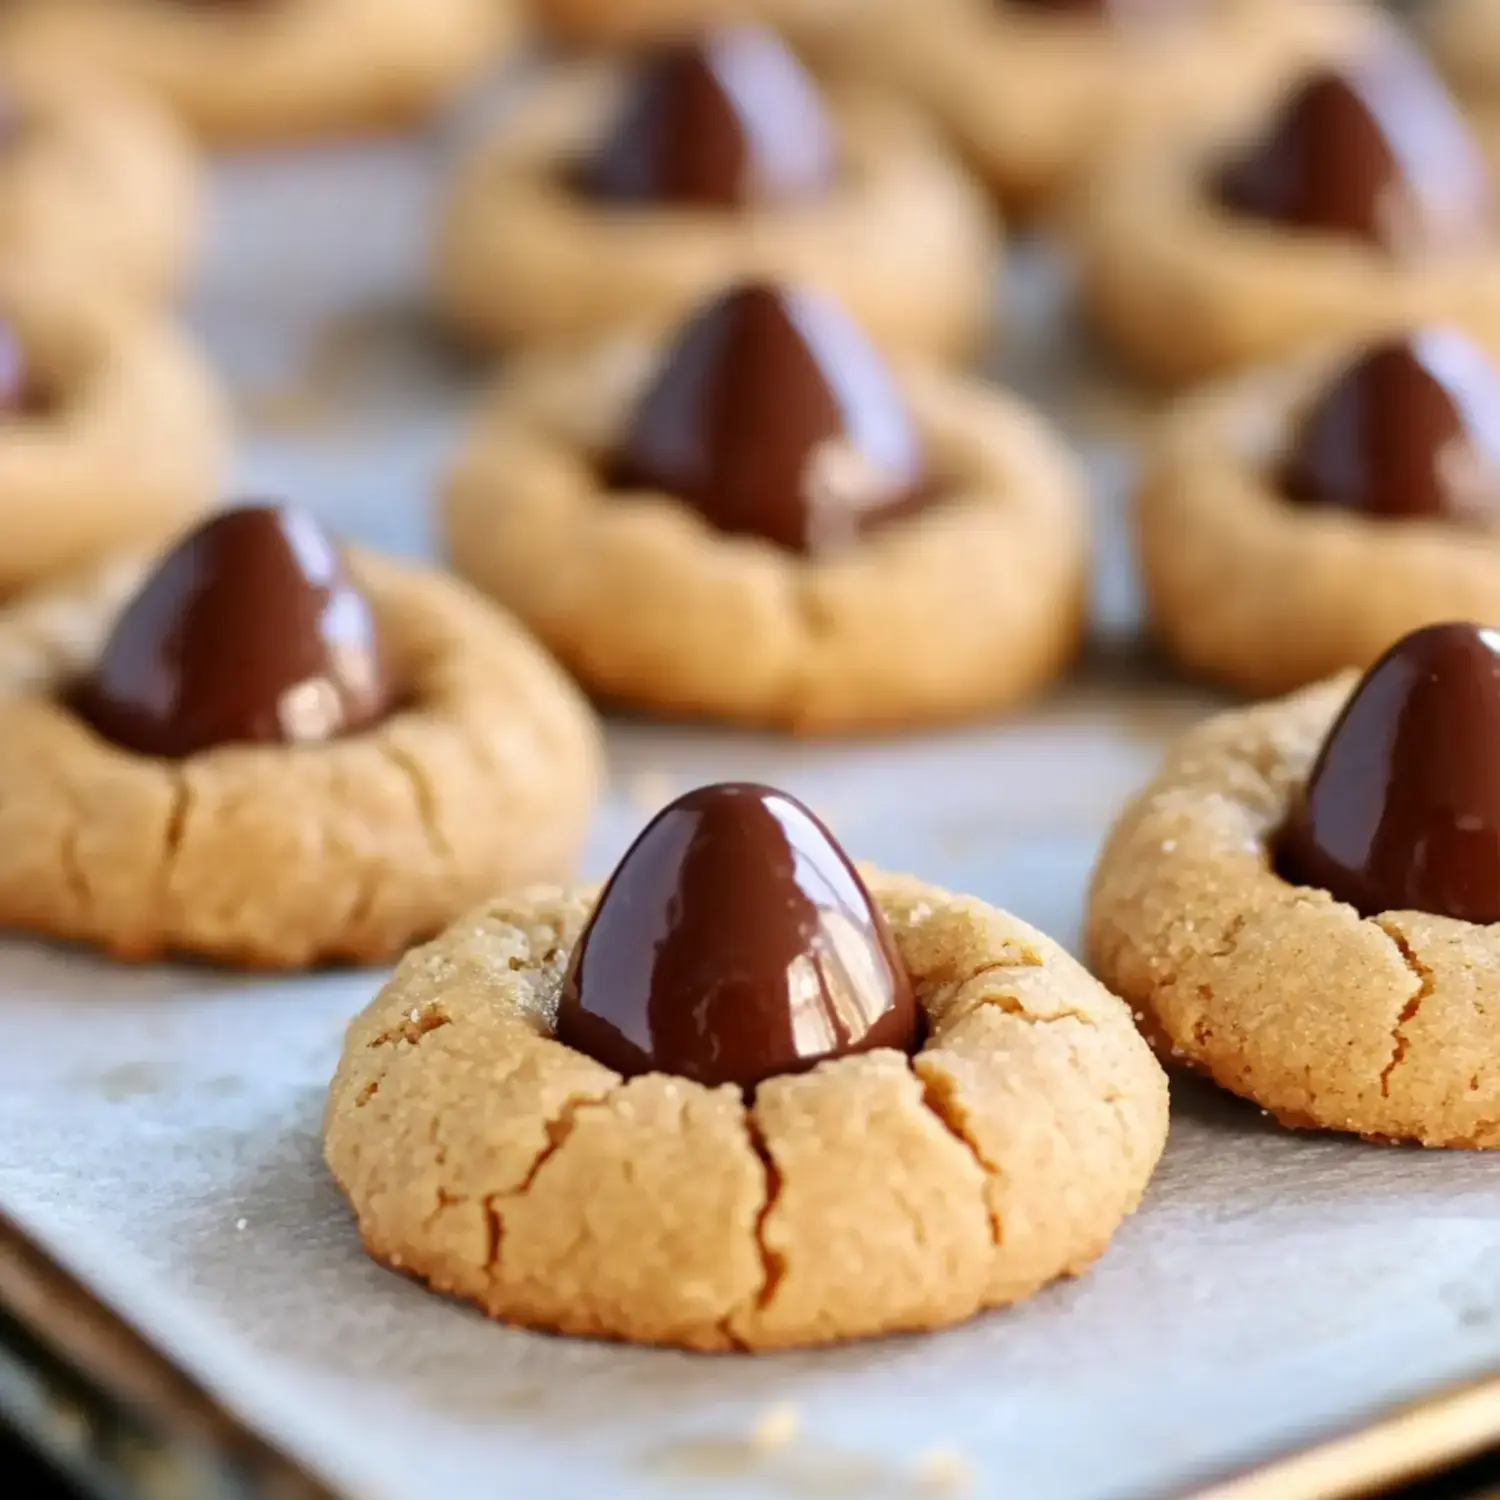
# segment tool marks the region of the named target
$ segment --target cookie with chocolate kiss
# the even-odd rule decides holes
[[[1258,697],[1289,691],[1349,668],[1367,669],[1403,634],[1457,617],[1500,621],[1500,369],[1488,347],[1449,324],[1420,325],[1221,383],[1184,402],[1160,425],[1148,453],[1135,509],[1147,604],[1156,637],[1191,673]]]
[[[947,361],[976,355],[992,328],[1001,234],[982,190],[925,119],[892,95],[850,81],[818,81],[774,30],[742,22],[706,27],[647,49],[556,62],[520,89],[504,123],[461,159],[438,231],[435,276],[439,303],[464,342],[495,350],[574,346],[627,332],[664,335],[713,298],[750,277],[814,286],[839,300],[886,350]]]
[[[1500,734],[1500,631],[1450,621],[1405,635],[1362,677],[1348,672],[1290,697],[1215,715],[1172,746],[1158,776],[1130,803],[1106,841],[1091,885],[1085,942],[1095,972],[1134,1007],[1161,1055],[1198,1070],[1290,1125],[1443,1147],[1500,1148]]]
[[[912,725],[1003,709],[1050,679],[1077,642],[1087,551],[1084,485],[1065,443],[1019,399],[980,380],[886,360],[850,317],[819,292],[758,278],[711,299],[666,340],[627,339],[515,363],[460,454],[445,494],[446,546],[457,570],[530,623],[597,694],[660,713],[823,734]]]
[[[1127,149],[1100,178],[1080,222],[1081,288],[1092,319],[1140,372],[1172,384],[1201,380],[1223,371],[1289,359],[1317,349],[1375,342],[1415,327],[1454,327],[1493,349],[1500,341],[1500,266],[1495,195],[1484,157],[1468,123],[1426,60],[1407,38],[1381,25],[1345,54],[1305,70],[1274,106],[1210,137],[1152,155]]]
[[[567,876],[592,812],[601,762],[596,724],[574,687],[517,624],[441,573],[336,545],[311,515],[291,505],[257,504],[219,512],[155,558],[126,553],[0,609],[0,782],[12,790],[0,803],[0,926],[94,945],[132,961],[180,953],[240,966],[285,969],[339,961],[382,962],[427,937],[491,891]]]
[[[990,1306],[1004,1306],[1093,1261],[1137,1202],[1166,1136],[1165,1080],[1125,1009],[1048,937],[983,902],[854,864],[797,798],[765,785],[732,783],[692,789],[649,823],[603,889],[534,890],[487,903],[406,963],[350,1027],[325,1114],[324,1152],[372,1255],[507,1322],[567,1334],[722,1351],[760,1351],[944,1326]]]

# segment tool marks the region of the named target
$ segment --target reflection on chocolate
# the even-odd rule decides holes
[[[619,487],[661,490],[692,505],[724,533],[760,536],[788,549],[811,553],[837,551],[868,530],[912,514],[934,499],[919,439],[889,373],[876,352],[839,308],[811,292],[752,283],[731,292],[700,313],[681,334],[636,412],[610,476]]]
[[[1280,872],[1293,883],[1324,889],[1367,916],[1395,910],[1417,910],[1483,924],[1500,921],[1500,631],[1469,624],[1444,624],[1417,631],[1396,644],[1365,676],[1329,733],[1280,842]]]
[[[821,196],[832,180],[834,152],[829,125],[814,83],[774,33],[744,25],[715,32],[698,42],[674,47],[645,62],[608,139],[586,168],[583,186],[594,197],[608,202],[726,208],[799,201]]]
[[[1384,517],[1431,516],[1489,525],[1500,517],[1500,372],[1476,344],[1458,332],[1435,329],[1381,343],[1356,359],[1312,406],[1298,428],[1282,475],[1287,496],[1303,503],[1327,505]]]
[[[708,1085],[735,1084],[747,1089],[772,1076],[803,1072],[822,1060],[880,1048],[913,1051],[920,1041],[920,1012],[881,915],[856,871],[825,827],[794,798],[763,786],[731,783],[694,789],[661,812],[638,838],[614,872],[574,951],[560,1000],[557,1038],[626,1076],[662,1071]]]
[[[1220,200],[1233,211],[1303,230],[1362,241],[1402,255],[1468,251],[1489,241],[1492,205],[1486,166],[1458,111],[1426,61],[1411,46],[1391,40],[1341,68],[1327,67],[1305,80],[1279,110],[1266,133],[1220,173],[1217,187]]]
[[[178,543],[163,559],[122,614],[91,675],[78,690],[77,708],[106,739],[138,753],[177,758],[236,742],[316,742],[355,732],[376,723],[390,709],[391,695],[372,607],[348,578],[337,548],[314,519],[291,506],[255,505],[221,512]]]

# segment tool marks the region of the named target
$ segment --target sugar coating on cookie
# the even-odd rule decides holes
[[[1279,864],[1281,841],[1322,748],[1357,683],[1346,675],[1286,699],[1219,716],[1187,734],[1156,779],[1126,810],[1102,852],[1090,894],[1086,944],[1094,970],[1135,1008],[1159,1050],[1257,1103],[1286,1124],[1438,1146],[1500,1147],[1500,1006],[1500,947],[1493,927],[1425,911],[1356,906]],[[1375,786],[1371,770],[1340,795],[1357,803]],[[1493,829],[1476,828],[1475,838],[1494,839]],[[1431,793],[1447,808],[1441,787]]]
[[[352,1025],[327,1106],[324,1149],[372,1255],[504,1320],[564,1332],[712,1350],[777,1348],[939,1326],[1016,1300],[1093,1262],[1139,1199],[1165,1140],[1166,1082],[1123,1007],[1050,940],[1003,912],[911,880],[862,871],[923,1015],[927,1036],[913,1056],[885,1048],[764,1080],[750,1095],[652,1071],[627,1078],[555,1039],[560,993],[597,892],[542,890],[487,906],[404,960],[390,984]]]

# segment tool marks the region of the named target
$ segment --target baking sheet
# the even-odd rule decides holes
[[[1171,1145],[1148,1201],[1095,1272],[1013,1311],[934,1336],[760,1359],[697,1357],[561,1341],[497,1327],[368,1262],[318,1156],[319,1113],[345,1020],[367,1000],[381,976],[360,972],[273,983],[184,966],[123,970],[78,953],[8,940],[0,952],[0,1206],[251,1424],[334,1485],[363,1500],[438,1497],[896,1496],[945,1492],[1065,1500],[1159,1496],[1500,1362],[1500,1160],[1291,1136],[1210,1089],[1179,1083]],[[1034,255],[1022,276],[1021,365],[1085,434],[1100,483],[1099,637],[1079,678],[1039,709],[1007,725],[837,747],[620,723],[611,728],[613,786],[586,855],[588,872],[602,874],[656,804],[696,781],[746,774],[785,785],[824,813],[856,854],[1002,903],[1076,947],[1086,871],[1110,816],[1153,767],[1166,740],[1211,705],[1204,695],[1160,679],[1130,643],[1133,606],[1119,520],[1130,410],[1101,398],[1052,312],[1059,268]],[[471,387],[423,331],[413,307],[438,142],[236,163],[220,172],[213,263],[193,313],[254,416],[242,487],[308,502],[350,535],[409,553],[429,547],[426,501]]]

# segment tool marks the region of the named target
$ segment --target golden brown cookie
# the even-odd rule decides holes
[[[1359,339],[1420,322],[1451,322],[1488,341],[1500,336],[1500,273],[1492,186],[1480,149],[1440,83],[1410,45],[1382,29],[1346,62],[1307,71],[1268,114],[1232,131],[1184,140],[1172,151],[1124,151],[1098,172],[1077,215],[1082,295],[1092,319],[1118,351],[1147,376],[1175,382],[1287,356],[1322,341]]]
[[[45,280],[0,276],[0,523],[7,539],[0,570],[0,597],[124,546],[151,546],[174,533],[217,495],[229,460],[226,412],[211,373],[193,348],[168,326],[103,299],[76,296],[72,278]]]
[[[149,100],[90,79],[19,76],[0,84],[0,232],[6,268],[13,274],[68,280],[74,299],[112,299],[147,305],[162,303],[180,289],[198,246],[201,212],[200,176],[194,152],[174,121]]]
[[[802,1026],[775,1038],[742,1031],[747,1006],[757,1027],[770,1021],[749,978],[762,963],[785,1016],[789,999],[773,899],[780,875],[748,870],[742,902],[715,899],[713,882],[730,882],[723,823],[705,840],[714,797],[797,806],[765,787],[700,788],[662,818],[699,817],[688,833],[661,819],[653,826],[694,870],[680,906],[688,926],[713,927],[738,960],[726,994],[713,990],[711,944],[685,951],[680,923],[660,951],[682,986],[678,1001],[706,1016],[731,1055],[792,1044],[810,1071],[759,1071],[754,1090],[716,1080],[720,1058],[672,1031],[653,987],[656,1044],[709,1077],[652,1067],[649,1056],[611,1067],[557,1037],[581,994],[629,982],[630,921],[614,933],[608,961],[589,979],[579,955],[600,942],[609,892],[541,890],[489,904],[410,956],[350,1030],[326,1108],[325,1154],[374,1257],[510,1322],[572,1334],[713,1350],[764,1350],[938,1327],[1019,1299],[1092,1263],[1139,1200],[1163,1146],[1167,1123],[1166,1083],[1124,1008],[1056,944],[1007,913],[913,880],[864,871],[875,906],[847,862],[836,873],[804,823],[792,841],[843,893],[818,896],[847,920],[813,914],[809,973],[846,995],[882,966],[919,1019],[914,1051],[886,1044],[852,1052],[832,1046],[820,1024],[855,1011],[815,1012],[816,989],[797,1003]],[[631,895],[664,898],[674,886],[647,831],[610,885],[615,891],[633,857],[650,867]],[[778,835],[741,818],[738,831],[764,854]],[[633,899],[639,925],[658,911]]]
[[[660,333],[708,296],[745,277],[759,276],[810,284],[838,297],[884,346],[944,358],[972,355],[992,327],[999,232],[979,189],[911,110],[861,89],[838,91],[821,102],[812,83],[769,35],[741,28],[635,65],[601,62],[564,65],[542,75],[459,167],[440,226],[435,273],[436,297],[455,330],[483,346],[576,342],[625,328]]]
[[[1416,14],[1436,62],[1462,102],[1476,134],[1494,169],[1500,166],[1500,6],[1492,0],[1430,0]]]
[[[132,961],[179,951],[243,965],[288,968],[329,960],[380,961],[429,936],[484,893],[561,875],[569,869],[589,818],[600,768],[597,729],[569,682],[511,620],[455,582],[425,569],[362,553],[351,560],[355,586],[337,586],[336,555],[309,520],[282,538],[270,508],[226,512],[186,539],[151,572],[139,557],[111,563],[65,586],[23,597],[0,614],[0,926],[91,943]],[[378,629],[384,671],[373,672],[366,636]],[[331,575],[304,579],[301,567]]]
[[[852,0],[532,0],[531,10],[547,34],[568,45],[584,48],[646,47],[699,34],[707,28],[725,23],[760,21],[787,28],[810,25],[823,26],[846,15]]]
[[[1137,506],[1138,542],[1151,630],[1190,671],[1259,696],[1287,691],[1349,667],[1366,667],[1397,638],[1418,626],[1450,618],[1500,619],[1500,452],[1493,451],[1486,430],[1500,415],[1500,378],[1485,352],[1450,330],[1426,329],[1366,346],[1334,350],[1234,379],[1186,398],[1164,422],[1148,454]]]
[[[1168,15],[1130,17],[1103,7],[998,0],[875,0],[867,5],[809,6],[792,27],[828,71],[850,73],[892,86],[936,117],[1003,202],[1023,210],[1053,203],[1126,138],[1142,138],[1156,144],[1239,117],[1265,104],[1287,77],[1307,62],[1342,51],[1356,20],[1354,7],[1317,0],[1211,0]]]
[[[289,140],[397,126],[425,114],[482,71],[517,39],[518,15],[512,0],[384,0],[373,8],[363,0],[240,0],[233,4],[182,4],[151,0],[13,0],[0,18],[0,57],[22,66],[103,74],[157,95],[203,136],[229,143]]]
[[[1084,479],[1059,437],[1023,403],[987,384],[924,367],[891,381],[853,329],[823,300],[755,284],[711,304],[667,347],[625,338],[581,354],[539,355],[513,366],[482,413],[445,490],[446,550],[459,572],[517,612],[589,689],[653,711],[818,734],[907,726],[996,712],[1036,691],[1062,670],[1080,639],[1089,543]],[[672,474],[676,454],[710,472]]]
[[[1219,716],[1194,730],[1171,752],[1159,776],[1126,810],[1101,855],[1090,897],[1087,944],[1093,968],[1137,1010],[1158,1049],[1261,1105],[1285,1124],[1437,1146],[1500,1147],[1500,905],[1495,741],[1500,722],[1500,640],[1471,626],[1437,626],[1405,639],[1357,686],[1348,674],[1286,699]]]

